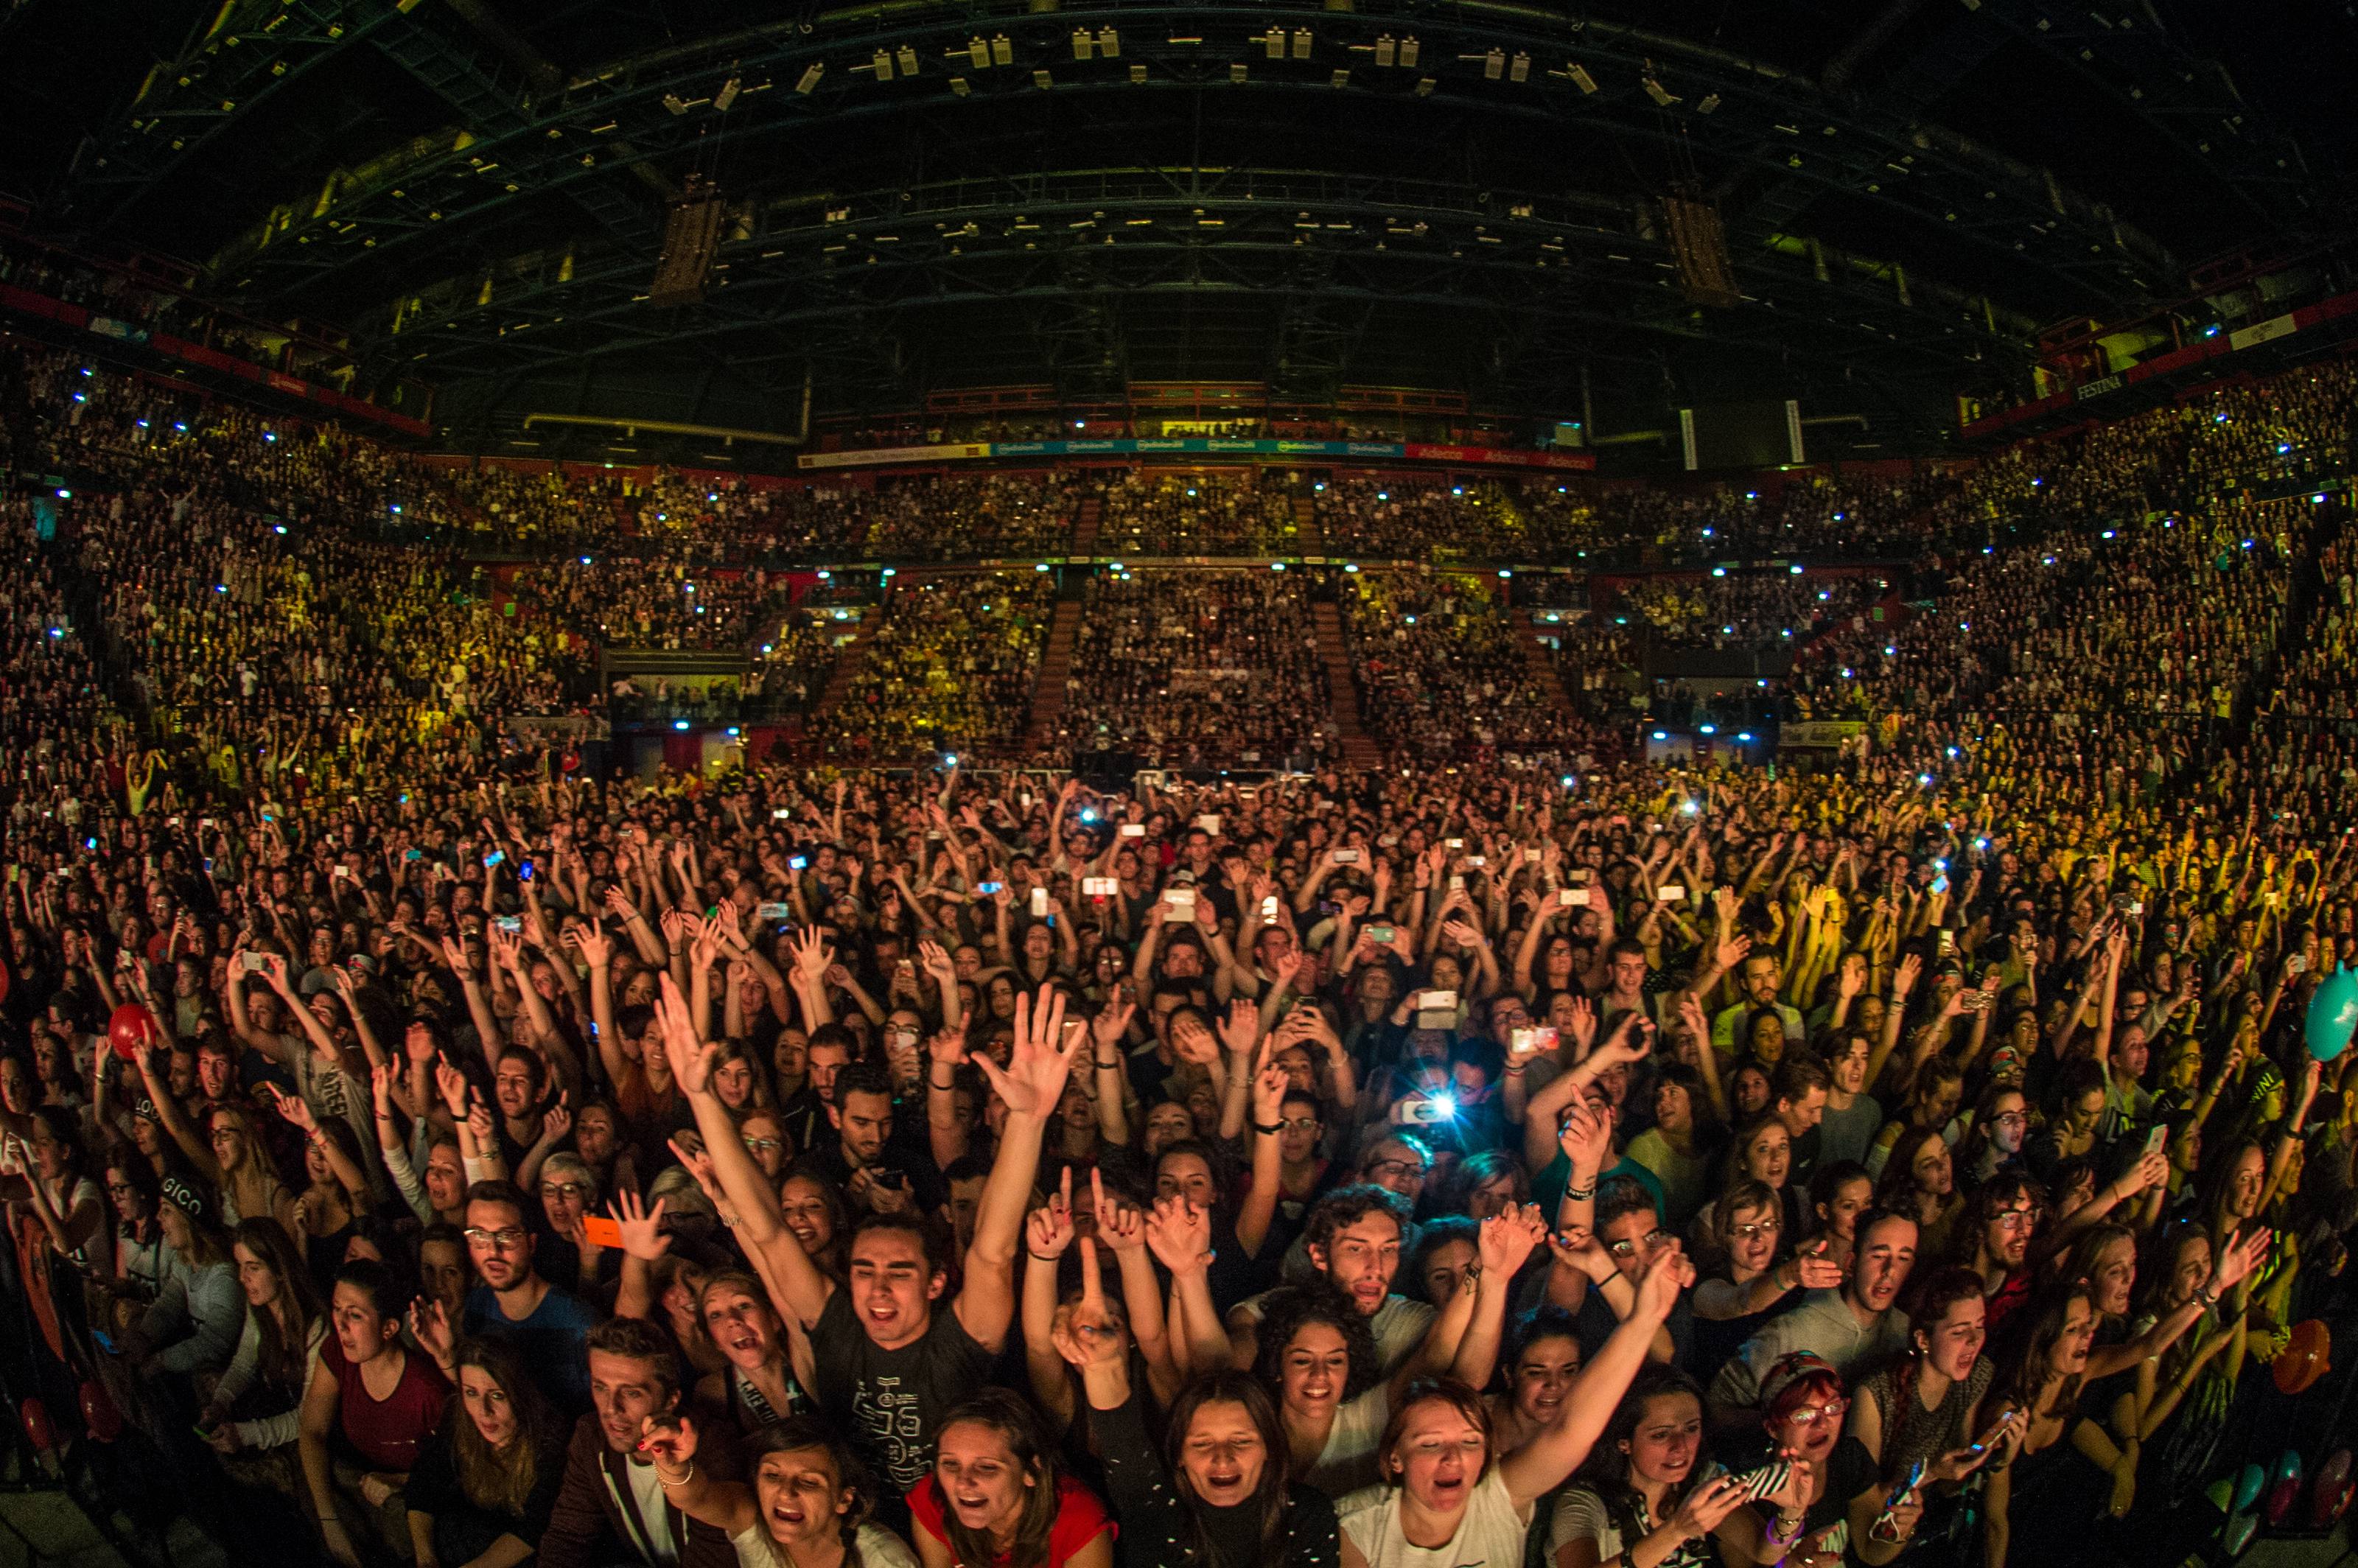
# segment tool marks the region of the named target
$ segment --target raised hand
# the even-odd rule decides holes
[[[490,1150],[494,1148],[494,1122],[490,1108],[479,1097],[471,1098],[466,1119],[468,1128],[479,1149]]]
[[[1141,1211],[1117,1197],[1109,1198],[1104,1190],[1101,1176],[1093,1167],[1090,1177],[1094,1202],[1095,1222],[1098,1239],[1117,1253],[1135,1252],[1146,1247],[1145,1218]]]
[[[651,1263],[669,1251],[672,1238],[659,1228],[668,1201],[659,1197],[650,1209],[637,1195],[626,1189],[618,1193],[610,1206],[610,1213],[617,1223],[622,1249],[627,1255]]]
[[[1278,1123],[1282,1115],[1283,1101],[1290,1087],[1290,1081],[1284,1068],[1265,1060],[1255,1073],[1251,1087],[1251,1108],[1253,1121],[1260,1127]]]
[[[1517,1273],[1532,1253],[1548,1239],[1549,1228],[1538,1205],[1509,1206],[1501,1214],[1480,1223],[1477,1242],[1477,1257],[1486,1276],[1495,1278],[1502,1286]]]
[[[1632,1315],[1647,1317],[1658,1324],[1667,1321],[1682,1292],[1693,1286],[1696,1276],[1693,1261],[1681,1250],[1667,1250],[1655,1258],[1639,1282]]]
[[[1232,1001],[1226,1016],[1220,1021],[1219,1033],[1223,1046],[1233,1055],[1250,1055],[1260,1041],[1260,1022],[1258,1008],[1251,1001],[1239,998]]]
[[[546,1144],[553,1147],[570,1132],[573,1125],[573,1117],[569,1108],[568,1091],[560,1091],[557,1102],[542,1115],[543,1136],[541,1141]]]
[[[946,1027],[933,1034],[927,1041],[927,1054],[933,1065],[947,1071],[953,1071],[968,1061],[965,1022],[962,1019],[957,1025]]]
[[[1076,1237],[1070,1204],[1071,1167],[1067,1165],[1062,1174],[1059,1190],[1050,1195],[1046,1204],[1032,1212],[1027,1222],[1026,1245],[1032,1255],[1044,1260],[1060,1258]]]
[[[1213,1258],[1209,1213],[1176,1195],[1159,1199],[1144,1221],[1145,1242],[1160,1262],[1174,1275],[1199,1272],[1207,1268]]]
[[[1116,1360],[1127,1354],[1127,1334],[1104,1296],[1096,1247],[1089,1238],[1080,1238],[1082,1296],[1067,1313],[1061,1313],[1052,1336],[1059,1354],[1076,1368],[1085,1368]]]
[[[660,1472],[680,1472],[690,1468],[698,1448],[698,1436],[692,1418],[676,1412],[669,1417],[645,1416],[638,1446]]]
[[[448,1366],[454,1353],[456,1332],[442,1303],[422,1295],[412,1303],[407,1314],[407,1322],[414,1339],[439,1364]]]
[[[1123,997],[1118,996],[1099,1010],[1091,1022],[1090,1034],[1095,1046],[1101,1052],[1112,1052],[1118,1049],[1136,1014],[1136,1005]]]
[[[601,924],[593,920],[590,925],[568,928],[561,939],[563,944],[579,953],[586,964],[593,970],[611,967],[612,954],[612,941],[603,931]]]
[[[673,977],[667,972],[661,977],[654,1010],[664,1033],[664,1047],[673,1074],[685,1094],[696,1096],[709,1092],[710,1076],[719,1047],[698,1040],[691,1011]]]
[[[454,1119],[462,1121],[468,1119],[470,1087],[463,1074],[446,1060],[438,1058],[434,1069],[436,1085],[446,1107]]]
[[[1800,1250],[1794,1258],[1797,1282],[1800,1288],[1811,1291],[1834,1289],[1842,1285],[1844,1275],[1842,1266],[1829,1256],[1830,1239],[1822,1239]]]
[[[299,1096],[283,1093],[274,1086],[265,1083],[261,1086],[261,1090],[279,1116],[308,1135],[315,1134],[318,1130],[309,1107]]]
[[[1076,1030],[1068,1039],[1065,1027],[1065,997],[1048,985],[1041,986],[1035,999],[1018,994],[1015,1004],[1014,1041],[1007,1067],[1001,1068],[987,1055],[973,1058],[1011,1115],[1044,1119],[1054,1113],[1082,1044],[1082,1033]]]
[[[1583,1101],[1574,1107],[1561,1128],[1558,1141],[1575,1172],[1594,1173],[1603,1169],[1606,1156],[1610,1152],[1612,1119],[1611,1107],[1595,1107]]]

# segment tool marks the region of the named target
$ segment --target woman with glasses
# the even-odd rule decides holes
[[[197,1174],[220,1194],[222,1218],[232,1225],[251,1217],[275,1218],[291,1234],[297,1233],[297,1198],[280,1183],[250,1116],[236,1105],[219,1105],[211,1109],[205,1137],[200,1139],[167,1087],[158,1080],[150,1053],[142,1052],[136,1059],[146,1090],[167,1131],[188,1157]]]
[[[1783,1207],[1778,1194],[1761,1182],[1747,1181],[1725,1195],[1715,1206],[1713,1251],[1725,1260],[1696,1286],[1693,1298],[1694,1335],[1692,1366],[1700,1377],[1711,1378],[1758,1327],[1788,1303],[1794,1291],[1833,1289],[1841,1283],[1841,1268],[1826,1256],[1828,1246],[1823,1239],[1782,1259]]]
[[[579,1157],[568,1152],[550,1155],[541,1167],[537,1188],[546,1228],[537,1240],[536,1267],[542,1277],[580,1296],[594,1297],[618,1281],[623,1265],[621,1249],[593,1242],[587,1237],[587,1221],[596,1211],[600,1195],[595,1175]]]
[[[1840,1568],[1852,1554],[1870,1563],[1889,1561],[1916,1525],[1921,1508],[1912,1497],[1891,1517],[1878,1518],[1888,1494],[1866,1449],[1843,1433],[1850,1403],[1843,1378],[1833,1367],[1815,1355],[1801,1351],[1783,1357],[1763,1377],[1763,1446],[1731,1465],[1741,1476],[1755,1474],[1762,1465],[1788,1465],[1780,1486],[1757,1494],[1730,1524],[1747,1541],[1751,1561],[1785,1563],[1788,1568]],[[1853,1534],[1854,1504],[1866,1509],[1861,1534]]]

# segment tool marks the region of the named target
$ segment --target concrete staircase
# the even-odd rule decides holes
[[[1314,628],[1329,689],[1329,712],[1336,724],[1344,763],[1353,768],[1373,768],[1382,764],[1382,749],[1362,728],[1357,686],[1344,642],[1339,611],[1335,603],[1322,600],[1313,604]]]
[[[1303,556],[1323,555],[1323,532],[1318,523],[1314,504],[1309,497],[1297,496],[1292,501],[1295,524],[1294,530],[1296,549]]]
[[[1549,650],[1540,640],[1540,635],[1528,609],[1518,606],[1509,610],[1512,626],[1524,652],[1528,666],[1534,681],[1557,709],[1569,713],[1573,710],[1571,699]]]
[[[854,680],[865,664],[875,622],[882,614],[880,610],[869,620],[864,620],[851,640],[839,649],[827,683],[823,688],[813,713],[814,720],[831,715],[844,701]]]
[[[1036,750],[1050,743],[1065,702],[1082,610],[1080,600],[1069,598],[1058,601],[1032,693],[1030,722],[1025,740],[1026,751]],[[1082,509],[1093,535],[1096,503],[1092,499]],[[1078,554],[1080,535],[1076,526],[1076,547]]]
[[[1071,534],[1070,552],[1073,556],[1086,557],[1095,555],[1101,517],[1101,501],[1097,495],[1091,494],[1083,500],[1075,515]]]

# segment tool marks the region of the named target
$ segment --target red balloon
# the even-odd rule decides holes
[[[2291,1515],[2302,1491],[2302,1483],[2297,1475],[2279,1477],[2267,1493],[2263,1510],[2266,1521],[2271,1527],[2279,1526]]]
[[[141,1052],[156,1048],[164,1043],[162,1032],[149,1010],[142,1004],[126,1002],[114,1010],[111,1017],[108,1033],[113,1050],[122,1059],[127,1062],[136,1061]]]
[[[102,1443],[112,1443],[120,1435],[124,1423],[120,1411],[103,1385],[93,1379],[81,1382],[79,1392],[80,1408],[87,1430],[92,1437]]]
[[[53,1452],[56,1446],[56,1434],[44,1403],[38,1397],[26,1400],[21,1408],[21,1422],[27,1436],[38,1452],[45,1454]]]

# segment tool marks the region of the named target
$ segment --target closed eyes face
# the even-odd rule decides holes
[[[1181,1452],[1179,1469],[1196,1497],[1213,1507],[1233,1507],[1251,1498],[1260,1487],[1268,1462],[1268,1444],[1245,1405],[1232,1400],[1212,1400],[1199,1407],[1192,1417]]]

